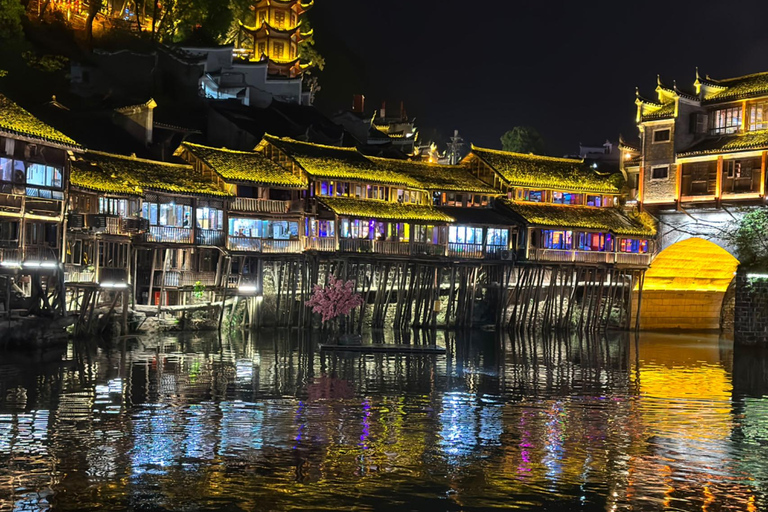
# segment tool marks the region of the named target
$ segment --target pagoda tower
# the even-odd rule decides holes
[[[302,33],[300,17],[313,5],[313,0],[256,0],[250,9],[256,14],[254,26],[248,26],[241,23],[237,41],[237,45],[241,55],[246,57],[251,61],[268,62],[268,75],[292,78],[298,78],[310,63],[302,63],[300,59],[300,43],[312,35],[311,31]]]

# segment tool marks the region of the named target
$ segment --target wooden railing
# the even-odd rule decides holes
[[[335,238],[329,237],[330,238],[311,237],[306,240],[306,250],[313,250],[323,252],[336,252],[336,242]]]
[[[198,229],[195,232],[195,244],[202,246],[224,246],[225,232],[220,230]]]
[[[535,261],[561,262],[566,263],[570,262],[583,263],[596,263],[619,264],[645,266],[649,265],[651,260],[651,254],[645,254],[621,253],[592,251],[572,250],[539,249],[532,249],[529,253],[530,258]]]
[[[294,240],[280,240],[264,239],[262,242],[262,253],[298,253],[303,252],[304,248],[302,241],[298,239]]]
[[[243,252],[282,253],[301,253],[304,249],[304,245],[301,239],[291,240],[284,240],[262,239],[246,237],[240,237],[228,236],[227,247],[230,251]]]
[[[23,251],[23,261],[59,261],[59,253],[57,249],[46,245],[26,245]]]
[[[482,244],[448,243],[448,256],[453,257],[478,259],[483,257],[483,248]]]
[[[65,282],[70,283],[92,283],[96,281],[96,274],[95,269],[86,267],[79,265],[65,264],[64,273]]]
[[[160,226],[150,226],[149,232],[146,233],[145,238],[146,242],[161,243],[168,243],[193,244],[193,238],[192,229],[188,228],[184,228]]]
[[[646,266],[650,265],[652,254],[626,253],[620,253],[616,253],[616,263],[619,264],[641,266]]]
[[[216,286],[216,272],[203,272],[181,271],[165,271],[165,287],[192,287],[199,283],[203,286]],[[162,286],[163,278],[163,272],[159,270],[155,273],[154,286],[158,287]]]
[[[485,259],[497,260],[502,259],[505,252],[511,252],[507,245],[486,245],[485,250]]]
[[[231,207],[232,211],[255,213],[270,213],[279,214],[288,213],[291,208],[291,201],[276,200],[260,199],[240,197],[236,197]]]
[[[356,252],[369,253],[373,251],[372,245],[372,241],[368,239],[345,238],[341,238],[339,241],[339,251],[344,252]]]
[[[413,242],[411,245],[411,254],[415,255],[438,256],[445,256],[446,252],[445,246],[428,243],[420,242]]]
[[[386,255],[395,255],[406,256],[410,255],[410,246],[408,242],[390,241],[383,241],[375,240],[373,243],[373,252]]]

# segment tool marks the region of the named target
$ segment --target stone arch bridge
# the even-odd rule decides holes
[[[658,218],[660,234],[657,253],[644,279],[642,299],[635,290],[633,315],[637,315],[637,305],[640,305],[640,328],[648,330],[678,329],[685,330],[719,330],[729,323],[729,313],[732,309],[732,283],[739,263],[732,249],[723,238],[751,208],[723,208],[716,210],[682,210],[651,212]]]

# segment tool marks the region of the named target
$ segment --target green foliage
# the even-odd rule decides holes
[[[768,209],[760,208],[746,213],[739,221],[735,221],[723,237],[725,241],[735,249],[741,267],[747,269],[768,269]]]
[[[184,42],[188,44],[211,45],[218,44],[224,40],[233,19],[233,12],[228,2],[220,0],[160,0],[155,22],[157,34],[160,40],[168,42]],[[148,9],[147,15],[153,16],[152,9]]]
[[[502,147],[504,151],[520,153],[530,153],[538,155],[545,155],[545,144],[543,138],[535,128],[526,126],[517,126],[505,133],[501,138]]]
[[[0,0],[0,41],[16,40],[22,38],[23,34],[21,20],[24,15],[24,7],[20,0]]]
[[[312,63],[313,66],[322,71],[325,66],[325,58],[319,53],[315,47],[314,36],[309,36],[300,43],[299,48],[299,53],[302,62],[306,64]],[[301,33],[308,33],[312,31],[310,22],[306,14],[302,18]]]
[[[21,54],[28,66],[40,71],[52,73],[59,71],[65,68],[70,60],[65,57],[58,55],[38,55],[32,51],[26,51]]]
[[[201,281],[196,281],[194,284],[193,291],[194,297],[199,300],[203,298],[205,288]]]

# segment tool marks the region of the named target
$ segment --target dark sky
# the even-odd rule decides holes
[[[657,73],[670,85],[675,78],[680,87],[692,88],[696,65],[702,74],[720,78],[768,70],[768,4],[766,0],[702,2],[664,1],[660,2],[596,1],[442,0],[316,0],[311,15],[317,46],[328,63],[321,77],[318,106],[327,111],[350,108],[354,92],[365,93],[368,111],[378,107],[385,98],[390,109],[398,107],[401,100],[424,134],[438,133],[446,136],[458,128],[465,139],[481,146],[500,147],[499,137],[514,125],[534,125],[542,134],[552,155],[577,152],[579,142],[592,143],[617,139],[620,132],[627,138],[636,137],[634,94],[636,85],[645,96],[653,96]]]

